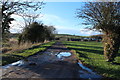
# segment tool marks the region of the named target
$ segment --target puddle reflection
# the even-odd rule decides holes
[[[71,56],[71,53],[69,52],[59,52],[61,53],[57,54],[57,56],[59,59],[63,59],[63,57],[67,57]]]
[[[21,60],[18,61],[4,66],[1,67],[4,69],[10,68],[12,66],[21,66],[25,64],[25,61]]]
[[[78,71],[80,72],[80,77],[82,78],[86,78],[84,79],[89,78],[89,79],[96,78],[101,78],[103,77],[99,75],[94,72],[90,69],[86,67],[79,62],[78,63],[79,65],[83,70]],[[85,70],[85,71],[84,72],[84,70]],[[86,71],[87,71],[87,72],[86,73]]]

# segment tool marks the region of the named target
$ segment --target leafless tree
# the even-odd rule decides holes
[[[25,27],[33,23],[34,22],[36,22],[36,19],[39,18],[40,13],[34,13],[30,11],[27,13],[21,14],[17,14],[23,18],[25,25],[24,24]]]
[[[110,61],[114,61],[114,59],[116,56],[118,52],[120,44],[120,2],[90,2],[86,3],[84,8],[81,10],[82,9],[78,9],[77,14],[77,16],[78,18],[82,18],[86,20],[84,24],[89,25],[91,25],[94,26],[89,28],[100,30],[103,32],[104,36],[103,40],[104,44],[104,53],[106,60],[112,62]]]

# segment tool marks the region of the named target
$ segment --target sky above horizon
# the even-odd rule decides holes
[[[74,35],[87,36],[99,34],[101,33],[94,31],[90,30],[86,30],[85,27],[88,27],[82,24],[83,20],[84,19],[79,19],[77,18],[75,12],[76,14],[76,9],[82,9],[84,5],[84,2],[45,2],[47,3],[43,6],[45,7],[41,9],[41,14],[38,19],[40,21],[46,25],[53,25],[56,29],[59,35],[60,34],[69,34]],[[11,16],[15,18],[16,18],[16,20],[16,21],[13,21],[13,24],[11,24],[12,28],[9,30],[14,33],[17,32],[21,32],[19,31],[23,28],[16,27],[14,26],[20,24],[24,24],[21,20],[19,16],[15,15]],[[17,19],[19,19],[18,22]]]

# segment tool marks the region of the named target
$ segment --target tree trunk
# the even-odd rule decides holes
[[[118,53],[118,52],[120,45],[120,38],[118,35],[117,38],[114,34],[114,37],[110,35],[105,35],[103,42],[104,40],[104,55],[107,61],[109,62],[113,62],[115,58]]]

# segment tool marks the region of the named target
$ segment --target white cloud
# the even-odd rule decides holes
[[[76,27],[72,27],[60,26],[55,26],[56,30],[57,28],[58,33],[63,34],[70,34],[74,35],[87,36],[100,34],[100,32],[92,30],[85,29],[77,28],[79,27],[74,28]]]
[[[10,16],[16,20],[12,21],[12,24],[10,24],[10,32],[15,33],[20,32],[24,26],[25,25],[23,21],[22,17],[21,17],[17,15],[14,14]]]
[[[79,29],[72,27],[60,26],[55,26],[56,29],[60,29],[69,30],[74,30],[79,31]]]
[[[53,24],[53,25],[60,24],[64,24],[68,21],[58,16],[49,14],[41,14],[38,19],[40,19],[43,23],[48,25]]]
[[[90,36],[90,35],[94,35],[101,34],[100,32],[92,30],[86,29],[80,29],[80,33],[83,35]]]
[[[14,14],[12,14],[11,17],[16,19],[21,18],[21,16]]]
[[[60,26],[55,26],[55,27],[57,30],[59,34],[69,34],[76,35],[80,35],[80,29],[73,27]]]
[[[22,22],[16,21],[12,21],[12,24],[10,24],[11,28],[10,27],[10,32],[15,33],[21,32],[21,31],[23,28],[24,23]]]

